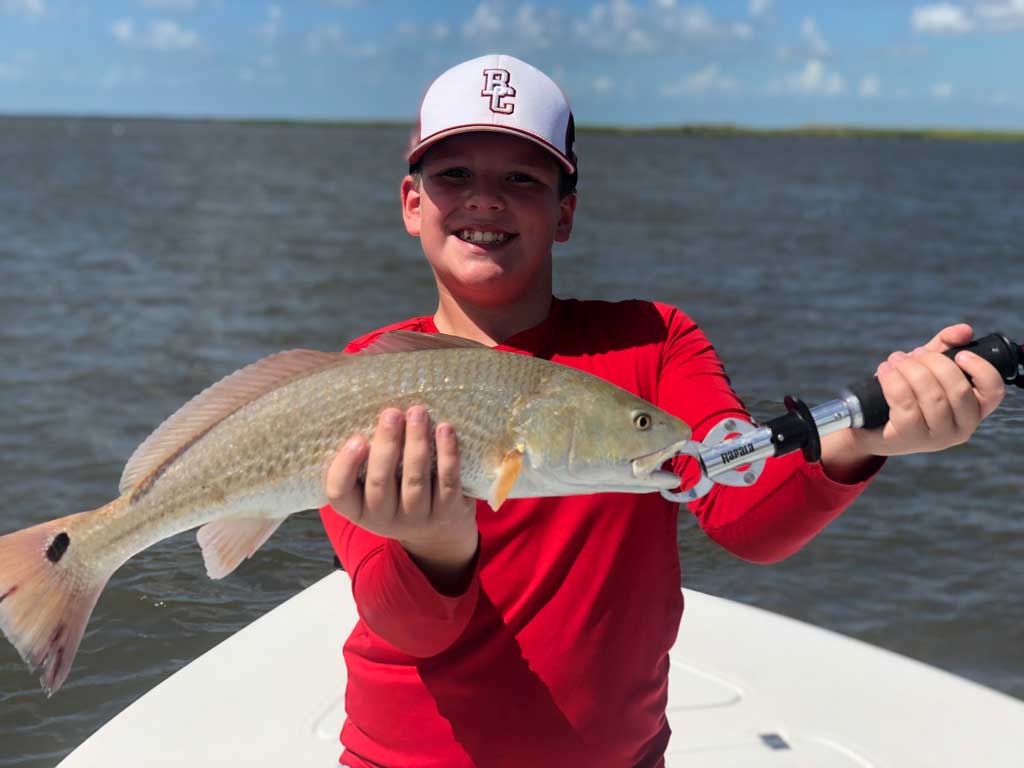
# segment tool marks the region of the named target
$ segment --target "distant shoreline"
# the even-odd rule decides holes
[[[711,123],[690,123],[688,124],[648,126],[578,125],[577,130],[582,133],[656,134],[719,137],[807,137],[855,139],[947,140],[1009,142],[1024,142],[1024,130],[971,129],[910,127],[876,127],[845,125],[807,125],[783,127],[759,127]],[[31,120],[107,122],[179,122],[274,126],[357,127],[373,128],[388,127],[413,129],[412,123],[405,121],[379,120],[359,120],[258,118],[166,116],[23,114],[0,114],[0,121],[26,121]]]

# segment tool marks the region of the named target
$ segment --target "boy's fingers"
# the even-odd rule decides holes
[[[911,430],[919,430],[926,429],[926,424],[920,410],[914,391],[900,370],[896,367],[898,362],[891,359],[878,368],[878,379],[889,407],[889,420],[891,429],[887,428],[887,431],[896,430],[900,432]]]
[[[387,408],[381,413],[370,445],[364,492],[366,512],[376,518],[392,519],[396,511],[397,499],[397,486],[396,475],[398,463],[402,453],[403,413],[395,408]]]
[[[976,428],[982,417],[979,401],[963,370],[953,361],[944,355],[936,353],[924,353],[917,361],[926,367],[941,387],[945,401],[941,407],[950,410],[955,431],[961,439],[966,439]]]
[[[363,495],[358,483],[359,472],[368,454],[366,442],[361,436],[353,436],[340,447],[328,468],[325,478],[325,491],[332,508],[341,515],[357,523],[362,516],[363,508]]]
[[[896,363],[897,369],[907,383],[916,402],[915,407],[923,421],[923,426],[932,436],[944,438],[955,430],[955,421],[951,404],[945,389],[926,360],[937,368],[937,362],[926,353],[904,358]]]
[[[973,337],[973,329],[969,324],[963,323],[959,323],[942,329],[935,337],[924,346],[927,350],[937,352],[943,352],[953,347],[965,345],[971,341]]]
[[[434,512],[449,509],[454,504],[461,501],[462,495],[460,460],[457,439],[451,425],[447,423],[440,423],[435,430],[435,438],[437,454],[437,478],[435,489]]]
[[[988,362],[974,353],[964,351],[957,354],[956,362],[972,379],[974,394],[979,404],[980,410],[980,418],[984,419],[994,411],[1002,401],[1006,393],[1005,383],[997,370]]]
[[[429,417],[423,406],[413,406],[406,412],[406,422],[404,451],[402,457],[401,502],[401,510],[408,517],[425,517],[429,514],[431,499],[431,459],[432,453],[429,430]]]

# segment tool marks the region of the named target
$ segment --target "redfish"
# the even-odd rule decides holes
[[[65,681],[92,611],[111,574],[132,556],[162,539],[195,527],[209,577],[223,578],[254,553],[290,514],[327,504],[323,478],[338,445],[355,433],[371,438],[381,409],[423,404],[433,422],[450,421],[458,437],[464,494],[487,501],[496,511],[507,498],[566,495],[613,491],[642,493],[677,487],[679,478],[660,467],[691,434],[687,424],[632,394],[588,373],[533,357],[498,351],[455,337],[397,332],[381,336],[375,345],[358,356],[296,349],[267,357],[224,378],[184,405],[137,448],[122,473],[118,498],[97,509],[74,514],[0,537],[0,627],[32,670],[41,668],[40,683],[49,696]]]

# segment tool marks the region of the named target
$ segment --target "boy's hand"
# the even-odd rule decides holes
[[[878,367],[877,377],[890,408],[890,420],[881,430],[850,430],[855,447],[872,455],[881,456],[937,451],[966,442],[984,419],[996,409],[1005,395],[1005,385],[998,371],[985,360],[969,352],[960,352],[954,362],[941,353],[953,347],[968,343],[972,339],[973,329],[965,323],[944,328],[931,341],[908,354],[896,352]],[[965,373],[971,376],[973,383],[967,380]]]
[[[353,436],[339,449],[326,474],[325,489],[332,508],[355,524],[378,535],[398,540],[439,590],[456,594],[476,553],[478,541],[474,501],[462,494],[457,440],[450,424],[438,424],[434,437],[437,453],[437,474],[432,483],[431,460],[432,450],[428,416],[423,406],[411,406],[406,414],[392,407],[382,411],[370,445],[360,436]],[[365,483],[358,483],[359,472],[366,461]],[[400,461],[403,473],[397,475]]]

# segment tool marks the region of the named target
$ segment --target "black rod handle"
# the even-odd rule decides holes
[[[978,355],[994,366],[1007,383],[1017,380],[1024,355],[1021,351],[1021,347],[1000,334],[994,333],[974,340],[963,346],[952,348],[943,353],[952,360],[959,351],[966,350]],[[854,386],[849,387],[849,391],[857,398],[860,403],[864,418],[863,428],[877,428],[885,425],[889,417],[889,408],[877,378],[873,377]]]

